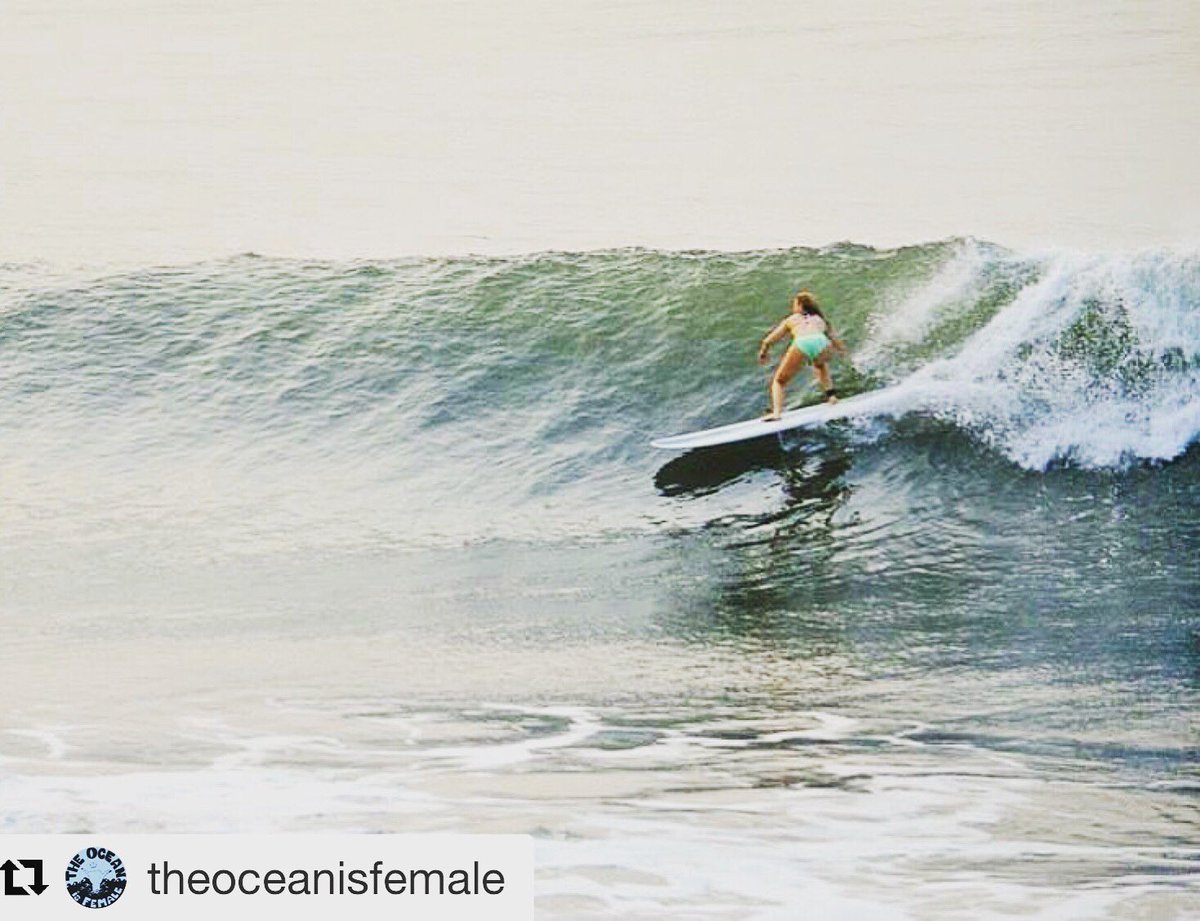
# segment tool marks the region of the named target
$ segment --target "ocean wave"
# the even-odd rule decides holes
[[[640,250],[360,262],[303,262],[246,255],[200,264],[83,277],[25,265],[0,267],[0,422],[6,433],[7,526],[11,532],[46,524],[44,495],[58,496],[56,518],[93,522],[93,539],[186,516],[220,520],[251,548],[294,540],[297,533],[334,544],[593,534],[648,525],[644,489],[661,457],[647,447],[650,437],[750,417],[765,406],[765,374],[753,361],[757,340],[786,310],[790,295],[801,285],[816,291],[852,352],[834,371],[843,392],[895,387],[887,412],[851,436],[871,444],[906,416],[947,424],[1021,468],[1115,469],[1177,459],[1200,435],[1200,251],[1164,249],[1115,254],[1012,251],[976,240],[960,239],[888,250],[852,245],[741,253]]]

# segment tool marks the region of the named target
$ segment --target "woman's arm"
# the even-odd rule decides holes
[[[761,341],[758,352],[758,360],[760,364],[765,364],[768,359],[770,347],[782,339],[786,338],[790,333],[790,329],[786,317]]]
[[[826,321],[826,334],[836,351],[843,355],[847,355],[848,351],[845,345],[837,336],[831,324]]]

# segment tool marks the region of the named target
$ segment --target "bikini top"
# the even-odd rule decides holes
[[[827,333],[827,324],[821,317],[814,315],[802,314],[789,317],[787,321],[788,326],[794,338],[802,337]]]

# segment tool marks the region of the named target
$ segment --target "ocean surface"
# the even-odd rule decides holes
[[[535,835],[539,918],[795,918],[1038,918],[1185,919],[1200,916],[1200,513],[1200,250],[1183,247],[1117,251],[1019,250],[957,238],[886,249],[855,245],[734,252],[640,249],[502,256],[313,261],[246,255],[159,267],[69,270],[34,261],[0,265],[0,667],[0,832],[352,830],[518,832]],[[652,437],[739,420],[766,408],[766,372],[754,363],[755,347],[801,285],[815,290],[851,352],[833,371],[843,394],[894,386],[893,412],[717,450],[675,455],[650,448]],[[793,404],[816,398],[798,379]]]

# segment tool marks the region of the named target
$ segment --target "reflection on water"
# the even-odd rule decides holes
[[[701,528],[677,532],[665,554],[684,574],[663,583],[670,590],[656,618],[669,637],[703,646],[729,644],[749,654],[778,656],[796,663],[795,681],[832,668],[877,708],[913,711],[1006,749],[1062,752],[1077,747],[1079,757],[1148,772],[1161,779],[1195,771],[1194,732],[1179,734],[1197,694],[1200,532],[1194,511],[1200,504],[1197,449],[1175,464],[1119,471],[1053,470],[1041,475],[1021,470],[945,426],[918,421],[895,426],[884,443],[803,437],[789,450],[766,444],[718,454],[706,465],[707,451],[684,456],[660,469],[655,484],[676,502],[703,502],[749,477],[776,496],[774,506],[762,514],[722,517]],[[981,688],[996,681],[1005,689],[993,697]]]
[[[660,495],[667,497],[694,498],[708,495],[752,472],[777,468],[786,461],[779,439],[773,435],[768,435],[753,440],[684,452],[666,463],[655,473],[654,484]]]
[[[851,453],[831,438],[820,433],[802,430],[768,435],[747,441],[684,452],[661,466],[654,476],[654,485],[662,497],[687,499],[707,496],[753,473],[764,470],[776,470],[788,485],[789,493],[799,500],[826,494],[829,484],[850,468]],[[816,459],[816,466],[805,462],[809,459]]]

